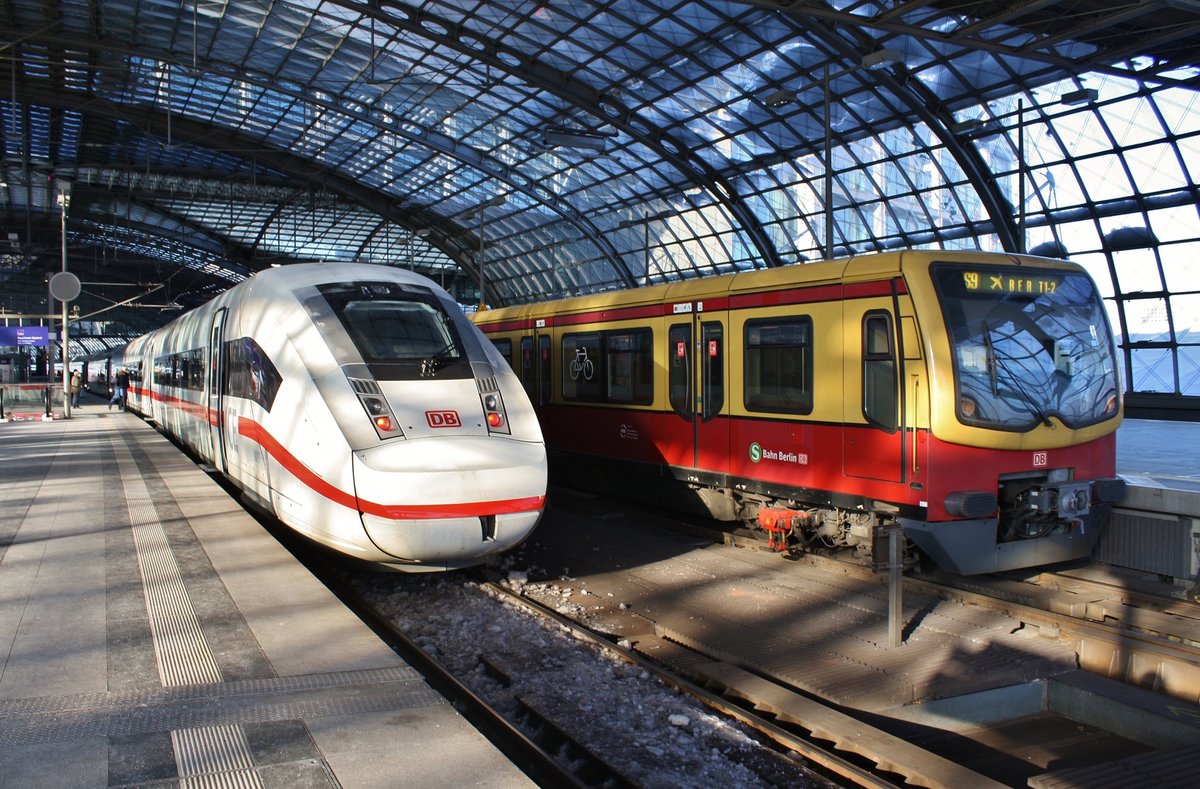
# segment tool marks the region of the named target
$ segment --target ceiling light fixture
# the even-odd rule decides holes
[[[547,147],[560,147],[591,151],[599,153],[607,153],[607,143],[609,138],[617,136],[613,133],[606,133],[583,129],[573,129],[561,127],[545,127],[542,132],[542,144]]]
[[[1095,89],[1085,88],[1063,94],[1060,98],[1060,102],[1065,105],[1074,106],[1091,103],[1098,99],[1098,91]]]
[[[878,70],[894,64],[898,64],[903,62],[903,54],[899,51],[893,48],[883,48],[864,55],[861,60],[861,66],[868,70]]]
[[[776,109],[790,103],[794,100],[795,96],[792,92],[782,89],[780,89],[768,95],[764,98],[764,102],[767,107],[771,109]]]

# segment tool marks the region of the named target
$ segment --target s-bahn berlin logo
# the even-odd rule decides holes
[[[798,453],[785,450],[781,451],[770,449],[763,449],[761,445],[757,442],[753,442],[749,448],[749,455],[750,459],[754,464],[764,460],[785,462],[803,465],[808,465],[808,455],[805,453]]]

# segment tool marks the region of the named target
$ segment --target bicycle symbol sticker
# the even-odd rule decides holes
[[[576,354],[574,359],[570,365],[570,371],[572,380],[578,380],[582,372],[584,381],[591,381],[594,371],[594,366],[592,361],[588,356],[587,348],[583,346],[579,346],[576,350]]]

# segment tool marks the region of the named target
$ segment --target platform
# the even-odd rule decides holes
[[[1200,430],[1200,422],[1190,422],[1125,419],[1117,433],[1117,469],[1130,485],[1165,487],[1182,490],[1200,491]]]
[[[351,613],[209,477],[146,422],[92,400],[67,420],[0,424],[0,670],[0,785],[21,787],[210,786],[314,787],[449,786],[519,787],[533,784]]]

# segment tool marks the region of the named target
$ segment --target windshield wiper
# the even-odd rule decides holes
[[[444,365],[446,360],[453,354],[457,354],[457,344],[452,340],[440,350],[428,357],[422,359],[420,369],[420,375],[423,377],[433,376]]]
[[[988,324],[984,321],[983,326],[983,337],[986,354],[986,358],[991,386],[991,392],[994,397],[998,397],[997,366],[997,362],[994,348],[991,336],[991,330]]]
[[[983,336],[989,369],[993,396],[999,397],[999,387],[998,374],[1003,371],[1005,378],[1005,382],[1010,388],[1026,405],[1034,416],[1047,427],[1053,426],[1048,414],[1037,404],[1036,400],[1025,387],[1021,379],[1002,363],[1002,357],[996,350],[991,338],[991,329],[985,322],[983,326],[984,332]]]

